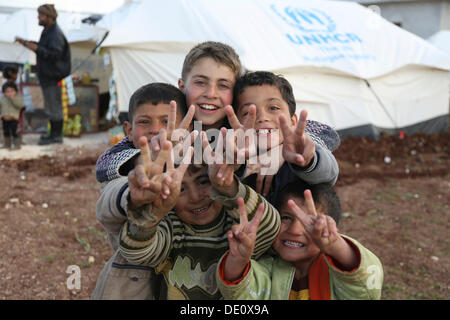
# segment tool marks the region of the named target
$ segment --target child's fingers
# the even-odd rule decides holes
[[[288,200],[288,205],[291,209],[293,213],[296,217],[303,225],[307,230],[311,229],[313,225],[315,220],[314,221],[313,216],[309,215],[306,213],[299,207],[298,208],[297,204],[291,199]]]
[[[176,101],[172,100],[169,105],[168,123],[167,126],[167,134],[169,141],[171,138],[172,134],[175,129],[176,119],[176,113],[177,105]]]
[[[264,203],[260,203],[255,214],[251,220],[250,223],[250,233],[255,233],[256,235],[256,232],[262,219],[264,212],[265,206],[264,208]]]
[[[256,106],[253,104],[249,106],[248,115],[245,120],[243,126],[244,130],[250,129],[254,128],[256,120]]]
[[[166,141],[168,141],[168,134],[167,130],[163,129],[161,129],[159,135],[159,142],[162,147],[162,144]]]
[[[315,207],[314,201],[312,197],[312,194],[310,190],[305,190],[304,193],[305,200],[305,204],[307,211],[308,214],[315,216],[317,216],[317,213]]]
[[[195,112],[195,106],[193,105],[192,104],[189,108],[187,113],[180,123],[178,127],[178,128],[187,129],[185,130],[189,129],[190,125],[192,122]]]
[[[337,226],[335,221],[332,217],[328,216],[326,216],[327,225],[328,227],[328,231],[330,235],[334,234],[338,234],[338,231]]]
[[[148,141],[146,137],[142,136],[139,140],[139,147],[141,151],[140,157],[141,162],[145,169],[147,174],[149,175],[152,162],[150,154],[150,150],[148,145]]]
[[[149,182],[149,186],[150,187],[146,188],[152,192],[157,194],[161,192],[162,188],[162,180],[152,180]]]
[[[242,197],[239,197],[237,201],[240,215],[240,222],[239,227],[240,225],[240,231],[242,231],[244,226],[248,223],[248,217],[245,205],[245,203]]]
[[[142,188],[147,188],[149,187],[150,181],[148,177],[144,166],[140,164],[136,165],[133,171],[132,177],[133,183],[136,183],[136,185]]]
[[[214,158],[215,163],[219,164],[223,164],[224,163],[223,159],[224,141],[224,137],[226,134],[226,130],[225,128],[221,128],[217,140],[217,142],[214,153],[215,157]]]
[[[300,137],[303,136],[306,126],[307,115],[307,111],[306,110],[302,110],[300,113],[300,118],[294,131],[295,134]]]
[[[190,146],[187,151],[181,163],[176,170],[176,176],[178,181],[181,181],[184,176],[185,173],[191,162],[192,157],[194,149],[192,146]]]
[[[156,156],[160,150],[160,138],[159,134],[157,135],[152,137],[150,141],[150,145],[152,153],[152,159],[156,158]]]
[[[288,124],[287,120],[284,115],[280,115],[279,118],[280,125],[281,131],[282,133],[284,138],[288,137],[292,132],[292,131]]]
[[[314,227],[312,233],[312,237],[318,240],[322,238],[327,238],[329,237],[329,233],[328,228],[326,217],[323,215],[318,215],[314,223]]]
[[[164,166],[172,152],[172,144],[170,141],[166,141],[161,145],[162,149],[159,153],[158,156],[153,163],[154,165],[152,174],[159,174],[163,172],[164,168]]]
[[[230,126],[235,130],[242,128],[242,125],[238,119],[236,115],[232,106],[228,105],[225,108],[225,110]]]
[[[163,180],[162,183],[161,197],[164,199],[166,199],[170,194],[171,185],[173,181],[172,177],[170,175],[166,175]]]
[[[207,159],[204,160],[206,160],[208,164],[212,164],[213,162],[214,153],[211,147],[207,137],[206,132],[202,131],[201,133],[202,145],[204,152],[205,156],[206,154]]]

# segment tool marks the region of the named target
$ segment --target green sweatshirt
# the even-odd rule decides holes
[[[350,237],[343,236],[345,240],[357,250],[359,258],[359,266],[350,272],[340,270],[332,263],[332,259],[321,254],[312,265],[308,273],[310,299],[331,300],[375,300],[380,299],[383,280],[383,270],[380,260],[372,252]],[[288,300],[294,278],[295,268],[291,263],[284,260],[277,255],[266,254],[258,260],[251,259],[249,270],[243,279],[237,283],[227,284],[220,278],[219,267],[216,274],[219,288],[224,298],[228,300]]]
[[[13,99],[11,99],[3,95],[0,99],[0,112],[1,116],[8,116],[13,117],[17,120],[18,120],[20,113],[21,108],[25,106],[24,105],[22,98],[18,95]]]

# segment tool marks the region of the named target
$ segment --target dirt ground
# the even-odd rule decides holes
[[[450,201],[450,163],[449,134],[433,135],[418,134],[401,139],[397,136],[386,136],[377,141],[364,138],[349,138],[344,140],[335,154],[340,166],[340,174],[336,187],[342,203],[343,217],[339,226],[341,232],[357,239],[372,251],[381,259],[384,269],[383,299],[450,299],[450,258],[449,225]],[[112,253],[103,228],[95,219],[95,206],[99,193],[94,171],[97,158],[108,146],[103,144],[89,146],[56,146],[54,154],[27,160],[0,160],[0,179],[2,186],[0,197],[0,299],[89,299],[100,271]],[[81,271],[81,288],[69,290],[66,283],[71,274],[70,266],[78,266]]]

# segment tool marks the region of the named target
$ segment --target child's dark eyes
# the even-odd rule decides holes
[[[203,179],[199,181],[199,185],[205,186],[210,184],[210,180],[208,179]]]
[[[293,221],[293,218],[291,216],[287,215],[281,215],[280,219],[288,222]]]
[[[269,110],[274,111],[281,109],[280,108],[276,106],[269,106]]]

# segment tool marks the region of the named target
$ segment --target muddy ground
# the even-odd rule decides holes
[[[384,269],[383,299],[450,299],[450,244],[449,240],[450,180],[449,134],[425,135],[418,134],[401,139],[397,136],[386,136],[377,141],[365,138],[349,138],[344,140],[335,154],[340,166],[340,174],[336,187],[342,203],[343,217],[339,226],[341,232],[357,239],[371,250],[381,259]],[[0,196],[0,299],[89,299],[100,271],[112,253],[104,231],[95,218],[95,206],[99,193],[94,171],[97,158],[108,146],[104,143],[88,147],[75,147],[57,146],[57,154],[29,160],[0,160],[0,180],[2,184]],[[67,286],[68,268],[74,265],[79,266],[81,271],[81,288],[69,290]]]

